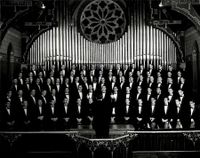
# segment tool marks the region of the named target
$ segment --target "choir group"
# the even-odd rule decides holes
[[[76,128],[78,124],[88,125],[91,124],[95,129],[100,124],[132,124],[136,130],[181,129],[198,129],[200,124],[200,111],[193,98],[188,97],[191,90],[186,81],[184,72],[181,70],[176,70],[169,64],[166,71],[160,64],[156,70],[151,63],[147,69],[141,64],[137,69],[134,63],[130,65],[123,64],[111,65],[106,69],[102,63],[97,67],[92,64],[88,67],[82,65],[79,69],[74,65],[69,69],[62,65],[60,71],[56,70],[55,65],[52,65],[48,71],[44,65],[37,69],[35,65],[31,66],[30,71],[20,71],[14,79],[11,87],[8,91],[5,97],[3,106],[1,106],[0,117],[0,130],[62,130],[72,128]]]

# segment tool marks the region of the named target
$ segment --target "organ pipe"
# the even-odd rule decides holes
[[[165,33],[158,29],[150,25],[146,24],[145,0],[127,0],[127,3],[130,8],[127,11],[127,28],[121,38],[114,42],[109,43],[105,44],[95,43],[85,39],[83,35],[80,31],[77,21],[73,17],[71,8],[68,1],[57,1],[56,4],[57,11],[56,12],[56,17],[58,22],[58,26],[56,26],[40,35],[33,43],[29,50],[29,54],[28,58],[30,64],[36,64],[36,66],[40,66],[41,64],[45,64],[49,69],[52,64],[56,64],[60,68],[61,64],[65,64],[69,69],[72,64],[77,64],[78,66],[84,64],[93,64],[98,65],[99,63],[103,63],[107,66],[112,63],[114,67],[117,63],[126,64],[130,64],[134,62],[138,68],[140,64],[144,64],[147,68],[151,62],[156,68],[160,63],[166,67],[167,64],[175,64],[177,57],[177,49],[175,45],[171,39]]]

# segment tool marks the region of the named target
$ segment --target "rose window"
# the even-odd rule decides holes
[[[80,25],[82,32],[87,39],[94,42],[101,43],[107,43],[115,41],[119,39],[123,34],[125,30],[126,24],[126,20],[125,15],[121,7],[116,3],[110,0],[97,0],[90,3],[84,8],[80,18]]]

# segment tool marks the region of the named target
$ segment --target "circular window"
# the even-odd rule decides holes
[[[126,20],[124,12],[120,6],[116,3],[110,0],[97,0],[90,3],[84,8],[80,18],[80,25],[83,35],[89,40],[93,42],[102,43],[107,43],[115,41],[119,39],[123,34],[125,30],[126,24]]]

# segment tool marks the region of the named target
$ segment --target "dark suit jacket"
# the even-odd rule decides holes
[[[17,117],[16,122],[19,130],[20,129],[26,129],[28,126],[28,128],[32,126],[33,116],[34,116],[33,113],[33,108],[29,106],[27,108],[27,116],[25,113],[23,108],[21,107],[17,113]],[[27,125],[25,122],[26,122],[29,121],[31,122]]]
[[[195,129],[200,129],[200,110],[198,106],[196,104],[196,107],[195,107],[193,112],[191,116],[191,108],[190,107],[186,108],[185,113],[185,128],[189,129],[191,124],[191,119],[193,119],[195,123]]]
[[[179,110],[179,111],[178,113],[178,108],[176,107],[173,108],[172,115],[173,123],[172,124],[173,128],[176,128],[177,120],[179,119],[183,127],[185,127],[185,123],[186,119],[185,120],[186,116],[185,118],[186,110],[182,105]]]
[[[157,104],[156,104],[154,108],[154,109],[153,111],[151,104],[147,109],[147,120],[146,120],[149,124],[151,122],[150,118],[153,117],[151,118],[155,118],[154,122],[159,123],[159,108]]]
[[[14,128],[14,124],[12,127],[7,124],[9,122],[15,121],[16,117],[16,114],[13,108],[10,108],[10,115],[8,112],[6,108],[7,107],[3,107],[0,112],[0,123],[1,127],[0,128],[3,130],[8,130]]]
[[[109,127],[110,119],[110,113],[111,109],[110,102],[110,96],[107,94],[106,93],[104,100],[102,97],[102,93],[99,93],[96,99],[97,101],[95,105],[93,124],[93,128],[96,130],[101,130],[99,131],[106,129],[110,128]]]

